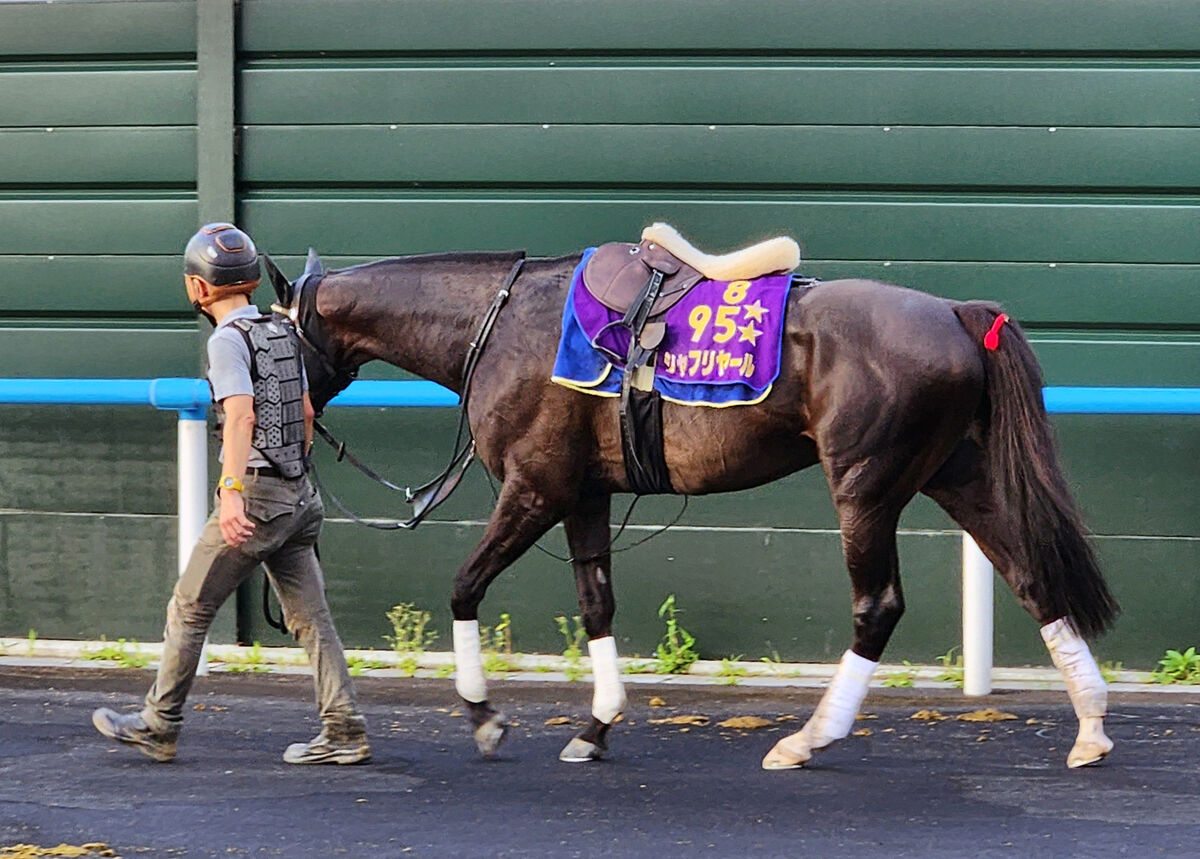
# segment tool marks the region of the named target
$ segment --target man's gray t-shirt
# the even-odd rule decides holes
[[[263,315],[256,306],[251,305],[231,312],[223,318],[207,341],[208,377],[212,386],[214,401],[218,403],[230,395],[254,395],[251,371],[251,357],[249,349],[241,332],[231,325],[237,319],[254,319]],[[272,464],[252,445],[246,467],[267,467]],[[302,371],[302,390],[307,391],[308,385],[306,373]],[[223,463],[224,453],[223,447],[218,459]]]

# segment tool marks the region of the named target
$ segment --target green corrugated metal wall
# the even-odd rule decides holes
[[[720,250],[783,231],[800,240],[810,275],[878,277],[951,297],[1000,299],[1029,329],[1051,384],[1200,385],[1200,3],[1190,0],[1037,3],[960,0],[787,2],[511,0],[242,0],[236,11],[237,211],[240,222],[291,271],[310,243],[336,263],[410,252],[521,247],[542,255],[635,236],[647,221],[668,219],[699,244]],[[178,285],[178,253],[197,223],[197,11],[194,2],[0,3],[0,376],[142,376],[194,374],[201,340]],[[173,573],[173,440],[171,416],[138,411],[1,407],[0,424],[0,634],[156,638]],[[692,502],[682,527],[616,559],[622,651],[650,653],[658,632],[657,603],[674,591],[706,654],[832,659],[849,641],[848,587],[822,477],[811,472],[767,488]],[[1195,418],[1067,417],[1056,419],[1068,466],[1126,615],[1099,653],[1137,666],[1200,639],[1200,507],[1194,499],[1200,432]],[[378,645],[388,605],[409,600],[438,611],[443,627],[451,573],[479,536],[492,496],[478,472],[439,518],[410,535],[367,533],[333,521],[323,538],[332,601],[346,640]],[[957,536],[932,504],[915,503],[900,541],[909,609],[889,657],[929,661],[958,640]],[[448,452],[454,416],[444,411],[342,412],[331,417],[362,453],[413,481],[435,472]],[[512,613],[519,648],[558,650],[552,615],[573,612],[574,592],[566,566],[534,553],[494,586],[483,617]],[[998,662],[1045,662],[1032,624],[1000,592]],[[395,500],[326,465],[330,487],[371,514],[396,512]],[[656,498],[639,504],[639,524],[669,521],[677,501]]]

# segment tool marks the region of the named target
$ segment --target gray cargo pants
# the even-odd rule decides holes
[[[142,717],[153,730],[176,734],[181,723],[184,703],[196,673],[206,634],[218,609],[261,562],[265,566],[280,599],[287,628],[297,636],[313,668],[317,705],[327,737],[336,742],[355,740],[365,736],[365,721],[359,713],[342,646],[325,599],[323,574],[313,549],[323,522],[323,503],[306,476],[293,480],[247,474],[243,496],[247,515],[256,525],[254,534],[237,549],[226,544],[219,528],[219,504],[208,520],[168,605],[162,657],[155,682],[145,700]]]

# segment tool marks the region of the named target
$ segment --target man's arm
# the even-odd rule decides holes
[[[240,484],[245,476],[255,423],[254,401],[251,395],[238,394],[229,396],[222,400],[225,416],[223,431],[223,444],[224,458],[222,476],[233,476]],[[242,545],[252,535],[256,524],[246,517],[242,492],[221,490],[219,524],[226,543],[234,547]]]
[[[304,453],[306,456],[310,453],[313,442],[313,425],[315,418],[315,410],[311,402],[309,394],[306,389],[303,394],[303,406],[305,433],[305,442]]]

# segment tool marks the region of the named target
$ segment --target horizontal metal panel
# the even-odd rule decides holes
[[[106,2],[58,2],[0,3],[0,56],[25,55],[54,56],[164,54],[195,54],[196,0],[106,0]]]
[[[841,0],[835,3],[797,3],[792,0],[747,0],[732,6],[724,0],[663,0],[650,4],[636,0],[606,0],[602,4],[580,0],[442,0],[435,4],[414,0],[245,0],[241,5],[242,49],[251,51],[312,52],[347,51],[488,51],[521,52],[570,50],[684,52],[924,51],[1191,52],[1200,41],[1195,3],[1184,0],[1093,2],[1089,0],[1016,0],[998,8],[992,0]]]
[[[180,238],[180,253],[167,256],[105,255],[83,256],[0,256],[0,317],[6,313],[43,314],[106,313],[115,317],[149,314],[173,314],[184,317],[192,313],[182,283],[182,245],[187,236]]]
[[[137,126],[186,125],[195,123],[195,72],[192,66],[166,67],[129,64],[123,68],[104,67],[51,70],[0,68],[0,126]]]
[[[195,185],[196,171],[195,129],[191,127],[93,128],[85,129],[39,127],[22,129],[0,129],[0,185],[53,185],[64,184],[105,185],[134,183],[148,185]]]
[[[1104,63],[1048,66],[1034,63],[939,64],[922,61],[771,64],[732,63],[636,65],[576,61],[554,64],[377,65],[297,67],[281,63],[256,63],[240,74],[241,121],[247,124],[513,123],[843,125],[1190,126],[1200,125],[1200,67]]]
[[[0,513],[0,623],[0,635],[25,636],[32,628],[40,638],[128,640],[146,642],[161,641],[166,606],[177,578],[175,523],[172,518],[137,519]],[[211,634],[213,641],[231,641],[235,634],[235,608],[232,600],[217,614]]]
[[[1163,326],[1200,326],[1200,265],[1160,265],[928,262],[903,262],[806,260],[799,265],[802,272],[825,279],[852,277],[894,282],[957,300],[984,298],[1000,302],[1022,324],[1056,325],[1063,328],[1074,325]]]
[[[178,376],[192,377],[198,375],[203,366],[203,338],[198,329],[147,329],[143,327],[88,327],[84,322],[75,327],[48,327],[29,324],[0,328],[0,375],[16,378],[146,378]]]
[[[473,125],[249,126],[242,131],[242,178],[246,183],[336,185],[347,183],[376,184],[541,185],[803,187],[1019,187],[1200,189],[1200,129],[1070,128],[772,126]]]
[[[188,198],[146,194],[138,197],[64,196],[42,196],[38,198],[0,195],[0,254],[42,255],[73,254],[179,254],[198,225],[195,197]]]
[[[316,240],[330,253],[381,256],[415,252],[525,248],[535,254],[566,253],[608,240],[630,240],[652,221],[667,220],[701,246],[717,251],[769,235],[790,234],[798,239],[806,257],[825,259],[1101,262],[1105,263],[1200,263],[1200,200],[1164,198],[1078,198],[905,195],[854,195],[699,193],[397,193],[386,195],[253,194],[243,201],[242,221],[259,242],[279,253],[301,253]]]
[[[1039,331],[1034,339],[1036,351],[1043,366],[1046,384],[1053,385],[1200,387],[1200,344],[1187,337],[1172,338],[1149,335],[1105,336],[1100,334],[1056,335]]]
[[[5,479],[0,484],[0,508],[35,513],[102,514],[109,513],[121,516],[174,515],[178,507],[175,492],[176,414],[147,407],[36,407],[0,405],[0,461],[5,462]]]
[[[933,262],[804,259],[797,270],[820,279],[859,278],[893,282],[941,296],[961,300],[983,298],[1003,303],[1013,316],[1024,324],[1054,325],[1063,328],[1073,325],[1172,326],[1200,326],[1200,265],[1159,265]],[[293,279],[303,271],[304,256],[271,254],[273,259]],[[321,255],[329,268],[345,267],[369,261],[372,257]],[[0,257],[0,290],[3,290],[5,263]],[[320,251],[320,238],[314,238]]]

